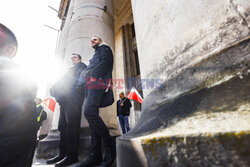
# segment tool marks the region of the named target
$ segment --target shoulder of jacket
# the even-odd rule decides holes
[[[100,49],[110,50],[111,49],[110,46],[109,46],[105,44],[104,44],[100,46]]]
[[[85,68],[86,67],[88,66],[82,62],[81,63],[81,67]]]

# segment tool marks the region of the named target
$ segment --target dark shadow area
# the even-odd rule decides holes
[[[121,140],[117,139],[117,145],[120,147],[117,147],[117,160],[118,162],[117,166],[122,167],[143,167],[145,166],[142,159],[144,152],[138,152],[138,148],[133,145],[131,141],[127,140]]]

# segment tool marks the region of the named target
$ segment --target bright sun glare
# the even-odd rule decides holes
[[[55,56],[55,51],[57,43],[58,32],[43,25],[47,25],[56,29],[59,29],[61,21],[57,16],[57,12],[56,12],[47,6],[50,6],[58,10],[60,1],[58,0],[40,0],[42,1],[26,0],[22,1],[18,0],[4,0],[0,6],[0,22],[10,28],[15,34],[17,38],[18,42],[18,49],[17,54],[14,60],[21,66],[24,79],[31,79],[38,83],[38,89],[37,96],[43,98],[48,96],[48,89],[51,84],[56,81],[63,71],[63,67],[56,61]]]

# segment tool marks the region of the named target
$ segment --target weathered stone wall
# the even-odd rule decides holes
[[[250,106],[249,100],[250,96],[250,70],[249,66],[250,60],[250,41],[249,28],[250,0],[225,0],[217,1],[213,0],[197,1],[171,0],[167,1],[153,0],[146,1],[140,0],[132,0],[132,3],[142,78],[160,78],[164,80],[162,86],[157,89],[144,90],[144,99],[141,118],[134,129],[129,133],[121,137],[117,141],[118,167],[129,166],[202,166],[250,166],[249,156]]]
[[[224,0],[217,1],[215,0],[195,1],[175,0],[164,1],[158,0],[145,2],[141,0],[132,1],[137,41],[141,67],[142,78],[154,78],[158,77],[163,79],[166,81],[173,76],[177,75],[187,68],[200,62],[228,47],[235,44],[248,37],[249,31],[248,24],[250,20],[243,17],[243,14],[236,9],[242,7],[246,11],[250,10],[249,5],[241,6],[240,3],[237,7],[234,1]],[[177,96],[183,92],[179,91],[170,98]],[[249,2],[249,0],[242,0],[242,4],[245,1]],[[145,96],[150,92],[144,92]]]

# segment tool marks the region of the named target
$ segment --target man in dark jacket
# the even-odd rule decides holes
[[[64,166],[72,164],[78,162],[78,153],[80,122],[81,120],[82,106],[84,99],[84,94],[83,89],[77,89],[77,84],[79,77],[82,72],[87,66],[83,62],[82,64],[82,59],[80,55],[74,53],[71,57],[73,67],[69,69],[63,77],[58,81],[54,84],[50,90],[50,94],[56,99],[60,106],[60,114],[58,128],[60,132],[60,140],[59,145],[60,153],[55,157],[47,161],[48,164],[56,163],[56,166]]]
[[[36,108],[34,100],[36,95],[36,88],[35,84],[31,82],[26,78],[21,76],[20,69],[11,59],[15,56],[17,48],[17,41],[14,35],[8,28],[1,24],[0,25],[0,167],[28,167],[32,165],[33,155],[36,143],[37,129],[36,116],[35,112]]]
[[[93,57],[90,61],[90,63],[86,70],[82,73],[80,78],[79,85],[81,87],[86,86],[86,98],[84,108],[84,114],[89,124],[91,132],[91,140],[92,152],[90,156],[79,166],[84,167],[99,165],[101,164],[102,167],[107,167],[111,166],[115,159],[116,155],[115,146],[115,142],[109,133],[109,131],[105,124],[99,115],[99,108],[106,106],[112,104],[113,95],[112,88],[107,91],[107,86],[112,78],[113,60],[113,54],[111,48],[108,46],[103,44],[100,37],[94,36],[91,41],[92,46],[95,50],[95,53]],[[105,156],[103,161],[101,148],[102,144],[102,139],[105,146]],[[109,104],[105,102],[111,101]]]
[[[122,91],[119,95],[120,99],[117,102],[117,115],[119,119],[120,124],[123,134],[124,134],[130,130],[128,118],[130,114],[131,103],[129,99],[125,97],[123,92]]]

